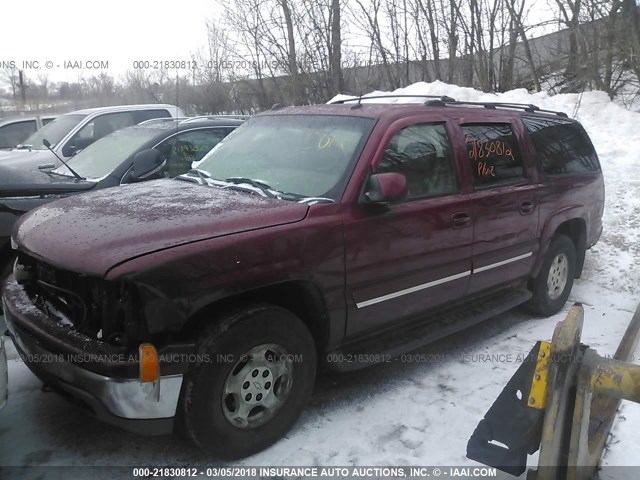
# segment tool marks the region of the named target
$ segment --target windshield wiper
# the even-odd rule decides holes
[[[191,169],[185,174],[180,175],[174,178],[180,180],[198,183],[201,185],[212,186],[208,180],[212,178],[209,173],[203,170],[197,169]],[[193,176],[197,176],[199,179],[199,181],[192,178]]]
[[[298,201],[300,202],[298,203],[305,203],[313,205],[315,204],[322,203],[335,203],[335,200],[325,197],[304,197]]]
[[[238,184],[248,184],[264,191],[273,190],[271,186],[265,182],[257,179],[253,179],[248,177],[230,177],[224,180],[224,181],[228,183]]]
[[[27,150],[27,148],[30,152],[32,150],[33,146],[29,144],[19,144],[15,146],[16,151],[17,150]]]
[[[69,175],[54,171],[44,171],[49,175],[56,175],[67,178],[76,178],[72,175]]]
[[[275,198],[292,201],[297,201],[300,203],[314,204],[321,203],[336,203],[333,199],[322,197],[311,197],[295,193],[284,192],[274,189],[264,181],[245,177],[232,177],[225,179],[225,182],[241,186],[243,183],[259,189],[261,191],[267,196],[271,198]]]
[[[293,201],[307,202],[311,203],[334,202],[332,199],[321,197],[307,197],[303,195],[279,191],[274,189],[264,181],[247,177],[229,177],[223,181],[215,179],[206,171],[198,169],[191,169],[185,174],[181,175],[175,178],[185,181],[195,182],[201,185],[214,186],[224,188],[233,188],[237,186],[237,188],[255,193],[260,193],[267,197]],[[195,176],[199,177],[200,182],[193,178]],[[258,188],[259,192],[254,191]]]
[[[43,139],[43,145],[60,160],[63,164],[73,175],[76,179],[81,180],[85,180],[85,178],[81,176],[66,163],[52,148],[50,143],[47,139]]]
[[[191,174],[195,174],[199,177],[203,184],[208,184],[207,180],[211,178],[210,174],[206,171],[195,168],[190,170],[186,173]]]
[[[246,177],[230,177],[226,179],[225,178],[224,182],[236,185],[240,188],[244,188],[251,191],[255,191],[251,187],[257,188],[265,196],[271,198],[278,198],[278,191],[274,190],[270,185],[263,181]],[[248,185],[249,187],[243,187],[242,184]]]

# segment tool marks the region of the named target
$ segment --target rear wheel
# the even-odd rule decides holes
[[[290,311],[272,305],[255,305],[231,312],[203,332],[198,345],[197,362],[193,364],[186,375],[180,407],[186,433],[201,448],[223,458],[238,458],[253,454],[271,445],[284,435],[296,421],[313,389],[316,369],[316,356],[313,338],[301,321]]]
[[[575,247],[572,241],[564,235],[557,235],[553,240],[537,277],[532,280],[530,285],[533,295],[527,306],[532,312],[545,316],[550,316],[560,311],[568,299],[574,280],[576,264],[576,254]]]

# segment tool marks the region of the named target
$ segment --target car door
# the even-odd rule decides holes
[[[538,209],[534,166],[526,161],[520,146],[523,133],[518,123],[501,120],[462,123],[461,128],[466,146],[466,163],[471,171],[474,231],[472,259],[473,269],[468,293],[472,294],[510,283],[530,275],[538,247],[537,237]]]
[[[347,336],[356,336],[392,322],[410,318],[463,296],[467,289],[471,267],[472,224],[471,219],[472,203],[460,193],[457,168],[446,122],[431,122],[426,121],[404,121],[395,126],[385,147],[381,149],[373,163],[374,173],[397,172],[406,176],[409,187],[409,196],[404,202],[386,207],[358,205],[345,217],[347,302],[348,306]]]
[[[0,127],[0,149],[7,149],[12,148],[21,143],[36,131],[36,120],[27,120],[25,121],[21,121],[10,123]]]

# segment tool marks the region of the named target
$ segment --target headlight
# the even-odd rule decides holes
[[[18,245],[13,238],[12,236],[10,240],[11,247],[13,250],[17,250],[18,249]]]

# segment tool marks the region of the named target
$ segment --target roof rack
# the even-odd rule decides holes
[[[507,108],[518,109],[531,113],[545,113],[554,114],[561,117],[568,117],[567,113],[542,109],[535,105],[531,104],[526,104],[503,102],[484,102],[458,101],[448,96],[444,95],[377,95],[375,96],[362,96],[343,99],[330,102],[330,104],[341,104],[357,101],[359,105],[362,100],[369,100],[395,98],[424,98],[428,99],[424,104],[430,106],[474,106],[483,107],[489,109]]]
[[[494,102],[483,102],[461,101],[448,102],[447,100],[446,104],[451,105],[459,105],[463,106],[466,105],[483,107],[489,109],[507,108],[520,109],[530,113],[548,113],[563,117],[568,117],[567,113],[542,109],[535,105],[531,104],[510,103]]]
[[[393,98],[420,98],[435,99],[444,102],[448,103],[455,102],[455,99],[447,96],[439,95],[390,95],[368,96],[360,96],[337,100],[330,102],[330,104],[343,104],[348,102],[352,102],[356,101],[360,104],[364,100],[384,99]]]
[[[137,124],[140,125],[145,125],[162,123],[175,122],[186,120],[189,117],[161,117],[157,118],[154,118],[143,121]]]

